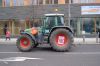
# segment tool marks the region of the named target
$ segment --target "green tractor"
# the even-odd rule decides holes
[[[25,31],[20,33],[22,34],[20,36],[17,40],[16,44],[18,49],[21,51],[25,52],[30,51],[34,48],[38,46],[40,44],[50,44],[50,45],[55,51],[59,51],[61,52],[69,50],[74,40],[73,39],[73,32],[71,28],[67,26],[65,26],[64,21],[64,14],[45,14],[45,16],[42,26],[38,27],[32,27],[35,28],[35,34],[32,33],[32,28],[24,30]],[[36,30],[37,28],[38,32]]]

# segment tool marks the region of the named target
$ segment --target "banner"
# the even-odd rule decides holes
[[[96,14],[100,14],[100,6],[81,6],[81,14],[84,15]]]

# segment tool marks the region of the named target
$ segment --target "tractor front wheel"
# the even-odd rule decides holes
[[[16,44],[18,49],[21,51],[25,52],[30,51],[32,50],[35,44],[35,43],[30,36],[26,35],[21,35],[18,39]]]
[[[61,28],[54,30],[51,34],[50,39],[50,43],[52,48],[57,51],[65,51],[69,50],[70,47],[73,41],[71,32],[70,32],[67,30],[63,28]]]

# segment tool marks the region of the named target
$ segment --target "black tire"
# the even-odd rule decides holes
[[[32,50],[35,45],[35,41],[33,41],[31,37],[27,35],[21,35],[17,40],[16,44],[18,49],[23,52],[27,52]],[[25,41],[26,43],[27,44],[24,43]]]
[[[54,30],[51,34],[50,38],[50,42],[51,46],[54,50],[62,52],[67,51],[69,50],[73,42],[73,37],[72,33],[67,30],[63,28],[61,28]],[[60,43],[60,40],[63,40],[61,41],[63,43]],[[59,39],[62,37],[63,39],[64,40],[61,39]],[[61,35],[61,36],[60,36],[60,35]]]

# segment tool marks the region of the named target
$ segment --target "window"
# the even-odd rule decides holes
[[[6,7],[10,6],[10,0],[5,0],[5,5]]]
[[[14,0],[13,5],[16,6],[17,6],[17,0]]]
[[[52,4],[52,0],[45,0],[45,3],[48,4]]]
[[[54,4],[58,4],[58,0],[54,0]]]
[[[62,18],[65,18],[61,16],[57,16],[57,22],[59,26],[63,26],[64,24],[64,19]]]
[[[32,5],[37,5],[37,0],[30,0],[32,1]]]
[[[55,22],[56,24],[55,20],[56,21],[54,16],[49,16],[51,17],[46,17],[46,28],[51,29],[54,25],[55,27]]]
[[[65,3],[69,3],[69,0],[65,0]],[[71,0],[71,1],[72,1],[73,0]]]
[[[43,0],[38,0],[39,4],[43,4]]]
[[[24,4],[24,0],[17,0],[18,6],[23,6]]]

